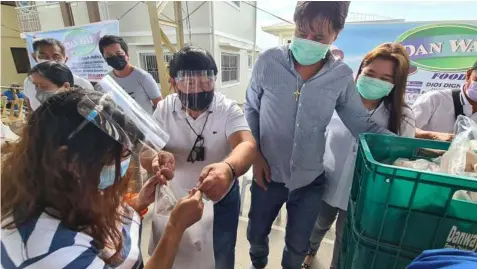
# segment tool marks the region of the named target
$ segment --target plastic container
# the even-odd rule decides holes
[[[356,235],[371,240],[377,244],[387,244],[399,249],[408,249],[419,253],[423,250],[448,247],[475,251],[477,247],[477,203],[453,199],[454,193],[459,190],[464,190],[477,192],[477,179],[440,173],[421,171],[389,165],[398,157],[411,159],[424,158],[422,149],[447,150],[450,144],[443,142],[374,134],[361,134],[359,141],[359,147],[350,201],[357,206],[353,213],[353,218]]]
[[[353,210],[350,208],[343,236],[343,241],[341,246],[339,264],[339,269],[405,269],[420,253],[412,250],[400,249],[395,246],[385,243],[381,243],[358,234],[358,233],[353,225],[355,223],[354,219]]]

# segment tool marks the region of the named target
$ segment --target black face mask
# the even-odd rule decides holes
[[[178,93],[179,98],[182,104],[189,109],[193,110],[194,111],[201,111],[207,108],[211,103],[214,97],[214,91],[207,92],[193,93],[184,93],[179,90]]]
[[[109,63],[107,64],[116,70],[120,70],[118,71],[124,70],[128,63],[123,55],[118,55],[114,56],[111,56],[106,58],[106,62]]]

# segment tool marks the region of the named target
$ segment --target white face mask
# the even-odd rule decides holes
[[[37,63],[39,64],[45,62],[51,61],[53,60],[45,59],[41,59],[37,58]],[[58,61],[54,60],[57,62],[63,64],[65,64],[64,60],[60,61]]]

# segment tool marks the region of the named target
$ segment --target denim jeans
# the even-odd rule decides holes
[[[324,173],[318,177],[310,184],[290,192],[283,183],[270,182],[266,191],[261,188],[253,181],[251,188],[251,206],[249,214],[249,221],[247,229],[247,238],[251,246],[250,251],[250,255],[252,263],[255,268],[264,268],[268,262],[269,247],[268,236],[271,230],[271,227],[283,204],[286,203],[287,213],[288,214],[285,238],[285,244],[281,264],[283,269],[300,269],[308,250],[308,244],[313,227],[318,215],[319,209],[319,204],[322,198],[324,188],[325,178]]]
[[[215,262],[215,269],[233,269],[235,264],[235,250],[239,217],[240,205],[240,195],[238,182],[236,179],[234,185],[226,196],[220,201],[214,205],[214,217],[213,238]]]
[[[346,221],[347,211],[334,207],[330,205],[323,201],[321,201],[319,214],[313,229],[311,237],[310,236],[308,255],[315,256],[325,235],[328,231],[336,219],[338,214],[338,219],[336,223],[335,232],[336,236],[334,244],[333,257],[331,262],[330,269],[334,269],[338,267],[338,261],[340,250],[345,221]]]

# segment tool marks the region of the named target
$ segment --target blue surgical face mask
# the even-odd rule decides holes
[[[306,39],[295,37],[294,36],[291,42],[290,47],[294,57],[299,64],[304,65],[311,65],[316,63],[325,58],[328,51],[330,47],[330,44],[325,44],[318,42]]]
[[[391,92],[395,85],[386,81],[375,78],[369,77],[365,75],[360,75],[357,80],[356,84],[358,91],[362,97],[368,100],[377,100],[382,98],[386,96]]]
[[[102,190],[107,188],[113,185],[115,180],[115,175],[116,167],[115,165],[111,165],[109,166],[104,166],[101,172],[100,178],[100,182],[98,188]],[[121,169],[120,174],[121,172],[121,177],[124,177],[129,166],[131,158],[129,157],[121,162]]]

